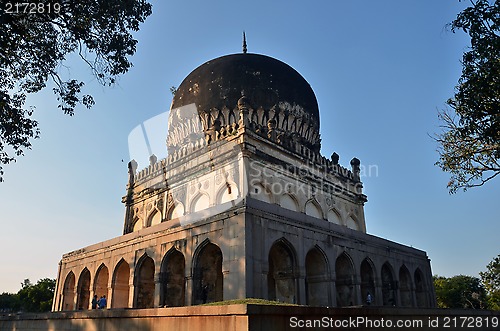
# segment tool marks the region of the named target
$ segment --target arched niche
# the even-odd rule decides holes
[[[147,222],[151,225],[149,226],[153,226],[161,223],[162,221],[161,213],[158,210],[154,209],[154,210],[150,216],[149,218],[149,222]]]
[[[351,229],[359,231],[359,227],[358,223],[352,215],[348,217],[346,224],[347,227]]]
[[[271,195],[261,183],[250,184],[250,196],[253,198],[267,203],[271,203]]]
[[[129,292],[130,288],[129,284],[130,274],[130,269],[129,264],[124,260],[122,258],[115,268],[112,281],[112,301],[111,308],[127,308],[129,305]]]
[[[182,253],[175,249],[171,249],[166,253],[161,265],[160,284],[160,306],[164,307],[185,306],[185,259]]]
[[[428,301],[427,292],[425,284],[424,277],[422,272],[418,267],[415,271],[414,276],[416,299],[417,306],[420,308],[424,307],[428,307]]]
[[[143,228],[143,224],[142,220],[136,217],[133,221],[132,231],[135,232],[141,230]]]
[[[269,300],[275,300],[290,303],[296,303],[296,284],[295,266],[296,256],[292,245],[286,239],[280,239],[273,244],[269,252],[268,258],[269,262],[268,283],[268,296]]]
[[[289,194],[283,194],[280,199],[280,206],[283,208],[294,211],[299,211],[298,205],[295,198],[294,198]]]
[[[328,211],[327,216],[328,221],[335,224],[342,225],[342,219],[339,212],[334,209],[332,209]]]
[[[305,213],[310,216],[320,219],[323,219],[323,214],[321,210],[321,208],[318,203],[312,200],[310,201],[308,201],[305,207]]]
[[[400,305],[404,307],[409,307],[413,305],[412,292],[412,285],[411,276],[409,271],[405,265],[402,265],[399,271],[399,278],[400,300]]]
[[[394,275],[392,267],[388,262],[385,262],[381,269],[382,292],[383,298],[383,306],[396,306],[396,295],[397,285],[394,279]]]
[[[222,204],[237,199],[239,195],[239,191],[237,186],[235,183],[231,182],[226,182],[221,188],[217,195],[217,202],[218,204]]]
[[[79,278],[77,290],[77,310],[85,310],[89,309],[90,299],[90,282],[91,278],[90,271],[86,268],[84,268],[81,273]]]
[[[375,274],[373,264],[371,260],[366,257],[362,262],[360,267],[361,289],[361,295],[362,299],[365,303],[369,293],[374,301],[375,289]]]
[[[152,258],[146,255],[144,255],[139,261],[136,267],[135,274],[135,289],[134,308],[154,308],[155,281],[154,283],[155,266],[154,262]]]
[[[61,310],[74,310],[74,298],[75,280],[75,276],[74,274],[71,270],[66,277],[64,284]]]
[[[210,205],[210,199],[208,195],[206,194],[199,194],[192,202],[191,207],[191,212],[196,212],[207,209]]]
[[[327,260],[323,252],[318,247],[314,247],[307,253],[305,262],[306,272],[306,284],[307,304],[313,306],[328,306],[330,303],[329,276],[328,278],[329,270]]]
[[[193,276],[193,304],[198,304],[221,301],[223,300],[223,280],[222,267],[223,257],[222,252],[218,246],[205,240],[200,246],[195,254]]]
[[[98,268],[98,270],[96,273],[94,284],[94,294],[98,296],[99,298],[104,295],[108,296],[108,290],[109,272],[107,267],[103,264]]]
[[[337,258],[335,266],[336,276],[336,288],[337,306],[340,307],[351,306],[357,303],[355,302],[354,289],[354,270],[353,265],[350,258],[348,254],[344,252]]]
[[[170,220],[175,219],[184,215],[185,213],[185,209],[183,204],[179,202],[176,201],[170,208],[168,211],[166,220]]]

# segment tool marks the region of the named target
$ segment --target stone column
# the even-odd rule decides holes
[[[337,295],[336,282],[334,279],[332,282],[333,293],[332,291],[332,305],[333,307],[337,307],[338,306],[337,299]]]
[[[296,279],[296,287],[297,285],[296,298],[295,303],[304,305],[306,304],[306,300],[305,281],[305,277],[303,273],[300,273]]]
[[[383,300],[382,281],[380,277],[375,276],[374,279],[375,292],[374,295],[374,304],[377,305],[382,306],[383,304]]]
[[[352,304],[356,305],[360,305],[359,304],[363,305],[364,303],[364,299],[366,298],[362,298],[361,285],[361,280],[359,275],[357,275],[353,277],[354,281],[354,298],[355,302]]]
[[[156,273],[154,277],[155,286],[154,299],[153,306],[156,307],[160,307],[161,291],[162,284],[161,283],[161,275],[160,273]]]
[[[336,305],[335,286],[335,282],[333,278],[332,279],[329,275],[326,281],[327,281],[328,297],[328,305],[331,307],[335,307]]]
[[[72,306],[71,310],[75,310],[77,309],[78,297],[78,282],[76,280],[76,276],[75,278],[75,284],[73,294],[73,308]]]
[[[186,285],[185,290],[185,302],[187,306],[191,306],[193,303],[193,278],[191,275],[187,275],[185,278]]]
[[[94,297],[95,293],[94,286],[95,278],[92,278],[91,276],[91,280],[89,286],[89,300],[88,309],[91,310],[92,308],[92,301]],[[107,299],[107,296],[106,297]]]
[[[64,287],[64,282],[61,289],[61,276],[62,260],[61,260],[58,265],[58,269],[56,282],[55,291],[53,299],[52,311],[60,311],[61,302],[62,294]]]
[[[129,289],[128,304],[128,308],[134,308],[135,292],[134,275],[134,271],[135,270],[131,269],[131,274],[129,278]]]
[[[416,289],[415,285],[412,282],[411,287],[412,307],[417,307]]]
[[[107,288],[107,307],[105,308],[111,308],[111,301],[113,299],[112,296],[113,293],[112,288],[110,283]]]
[[[333,307],[337,307],[337,298],[336,279],[336,273],[337,272],[333,271],[331,273],[331,288],[332,298],[331,303]]]

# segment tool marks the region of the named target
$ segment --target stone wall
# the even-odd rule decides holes
[[[328,330],[332,329],[387,330],[405,329],[410,330],[440,330],[447,327],[451,330],[469,329],[472,327],[477,330],[498,330],[500,322],[500,312],[477,310],[424,309],[371,307],[339,308],[292,306],[276,306],[241,304],[237,305],[184,307],[147,309],[125,309],[97,310],[82,312],[63,312],[39,314],[0,315],[0,330],[5,331],[120,331],[185,330],[194,331],[271,330],[275,331],[288,330]],[[398,323],[403,323],[401,327],[397,327]]]

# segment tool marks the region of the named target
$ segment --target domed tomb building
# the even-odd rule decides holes
[[[353,158],[348,169],[338,163],[339,157],[334,153],[329,159],[321,155],[320,120],[316,97],[308,82],[292,67],[274,58],[246,52],[219,57],[204,63],[187,76],[176,91],[169,114],[167,143],[168,157],[160,161],[153,155],[147,168],[137,171],[137,164],[133,159],[129,164],[129,180],[123,200],[126,210],[122,236],[65,254],[60,262],[53,311],[89,309],[92,297],[106,295],[108,308],[141,308],[183,306],[231,299],[260,298],[305,305],[341,307],[364,304],[369,292],[373,299],[372,305],[384,305],[414,307],[432,307],[436,306],[429,260],[425,252],[367,234],[363,207],[367,200],[360,179],[360,160]]]

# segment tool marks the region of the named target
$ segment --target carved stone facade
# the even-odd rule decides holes
[[[275,59],[253,54],[235,54],[210,61],[198,68],[185,79],[176,94],[170,115],[167,141],[168,157],[159,161],[152,155],[149,167],[137,172],[135,160],[129,163],[129,181],[124,202],[126,209],[123,236],[66,254],[60,264],[53,310],[88,309],[93,295],[108,296],[108,308],[130,307],[139,308],[192,305],[222,300],[252,297],[321,306],[346,306],[363,304],[369,292],[375,305],[434,307],[435,302],[430,265],[425,252],[366,234],[364,204],[367,200],[362,191],[359,159],[352,159],[350,169],[341,166],[335,153],[329,160],[320,154],[319,115],[314,94],[305,80],[292,68]]]

